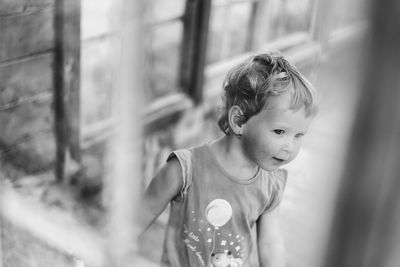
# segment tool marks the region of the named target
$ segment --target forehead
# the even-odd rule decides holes
[[[290,110],[291,103],[292,101],[293,93],[289,91],[288,91],[276,96],[270,96],[267,101],[264,110],[268,111],[269,110],[282,110],[280,111]]]
[[[254,119],[260,123],[264,122],[276,126],[288,127],[295,128],[301,130],[306,130],[312,120],[313,116],[308,116],[304,107],[297,110],[291,109],[292,94],[288,93],[284,93],[278,96],[274,96],[270,97],[266,108],[256,115]]]

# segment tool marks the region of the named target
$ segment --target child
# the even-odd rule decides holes
[[[229,72],[224,83],[224,111],[218,122],[221,129],[225,134],[221,139],[195,148],[175,151],[170,155],[165,166],[155,175],[144,197],[145,208],[140,217],[141,222],[146,228],[154,221],[167,205],[171,202],[171,210],[165,238],[162,266],[249,266],[252,262],[251,255],[258,251],[260,266],[284,267],[284,249],[277,219],[277,208],[281,199],[287,176],[286,170],[278,168],[292,161],[298,154],[302,139],[317,111],[316,102],[313,88],[295,68],[279,54],[270,53],[253,56]],[[253,229],[256,224],[257,232]]]

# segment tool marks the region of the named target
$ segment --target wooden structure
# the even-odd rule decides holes
[[[400,80],[397,71],[400,67],[399,39],[400,25],[398,18],[400,11],[400,4],[396,1],[386,0],[384,1],[373,1],[371,10],[372,14],[371,31],[365,58],[365,68],[363,75],[361,95],[347,158],[347,165],[338,199],[336,216],[325,266],[364,266],[398,266],[400,262],[398,251],[400,247],[400,234],[399,230],[400,214],[400,201],[399,197],[400,183],[399,175],[400,141],[400,105]]]
[[[131,248],[127,245],[135,230],[120,221],[129,222],[131,211],[126,203],[132,195],[128,190],[135,187],[139,193],[147,184],[151,176],[165,159],[165,152],[173,149],[197,144],[219,133],[213,122],[221,93],[222,78],[228,69],[254,52],[278,48],[307,74],[332,38],[330,26],[322,23],[326,18],[328,1],[320,0],[287,1],[269,0],[182,0],[170,2],[161,0],[144,1],[84,0],[8,0],[0,2],[0,107],[0,160],[3,179],[15,181],[23,177],[42,178],[43,173],[53,172],[59,184],[68,183],[74,165],[87,179],[103,185],[103,204],[108,207],[115,238],[110,240],[77,220],[71,219],[74,227],[65,231],[68,227],[53,218],[64,216],[47,211],[41,203],[27,204],[33,201],[15,194],[13,187],[1,186],[1,213],[6,222],[26,231],[61,254],[73,255],[94,266],[124,265]],[[134,162],[134,178],[127,177],[127,162],[113,162],[117,169],[107,169],[107,148],[111,140],[116,140],[117,154],[132,153],[129,158]],[[119,121],[114,115],[115,107],[112,100],[118,88],[125,92],[126,102],[120,108],[127,107]],[[143,143],[117,143],[121,140],[137,139],[138,130],[131,126],[142,119],[145,135]],[[124,248],[119,255],[111,249],[111,255],[103,253],[110,244],[122,244]],[[61,238],[47,234],[41,227],[45,221]],[[139,173],[142,169],[141,159],[133,155],[143,151],[143,178]],[[80,242],[90,247],[91,251],[73,245]],[[136,10],[143,11],[143,25]],[[359,23],[353,23],[346,28],[357,29]],[[124,231],[131,233],[126,240],[122,236]],[[116,129],[121,138],[113,139]],[[301,6],[299,14],[292,11]],[[142,101],[140,89],[145,88]],[[138,25],[146,34],[139,33]],[[334,32],[344,32],[341,27]],[[127,47],[136,47],[131,52]],[[115,51],[125,52],[122,56]],[[29,215],[33,220],[25,220]],[[98,173],[92,174],[94,168]]]

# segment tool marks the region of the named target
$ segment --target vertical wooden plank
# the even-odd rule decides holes
[[[232,23],[232,19],[234,19],[232,15],[232,4],[225,4],[227,5],[223,5],[224,10],[223,13],[223,21],[225,22],[222,31],[221,36],[222,34],[221,40],[220,53],[219,57],[220,59],[224,59],[230,55],[231,53],[231,41]]]
[[[391,0],[374,0],[372,6],[372,15],[370,37],[365,58],[363,75],[364,79],[360,101],[348,154],[346,170],[344,174],[342,187],[338,200],[330,247],[328,253],[325,266],[330,267],[336,266],[347,267],[354,266],[373,267],[378,266],[387,267],[400,265],[399,253],[400,237],[398,222],[400,221],[400,181],[399,177],[400,171],[399,159],[400,155],[400,77],[398,73],[400,66],[400,54],[398,48],[400,44],[400,21],[398,17],[400,13],[400,2]]]
[[[53,76],[54,90],[55,129],[57,146],[56,153],[56,167],[55,169],[57,180],[61,182],[64,178],[65,158],[66,151],[71,147],[72,156],[79,160],[80,159],[79,150],[79,145],[80,129],[79,125],[80,107],[79,93],[80,67],[80,0],[75,0],[71,1],[55,0],[54,26],[55,32],[54,57],[54,72]]]
[[[0,267],[4,266],[3,265],[3,248],[4,250],[3,243],[3,217],[0,213]],[[0,201],[0,207],[2,204],[0,199]],[[2,193],[2,191],[0,188],[0,193]]]
[[[66,147],[65,115],[64,98],[64,94],[65,90],[64,85],[64,66],[65,62],[63,49],[64,35],[64,23],[65,19],[64,14],[64,0],[55,0],[54,13],[54,17],[53,21],[54,25],[54,65],[53,74],[54,96],[54,113],[55,121],[54,125],[55,129],[56,149],[56,159],[55,174],[57,181],[61,182],[64,178],[65,155]]]
[[[314,39],[321,44],[322,48],[322,52],[328,49],[328,45],[329,37],[332,26],[332,21],[333,19],[331,11],[334,5],[334,1],[324,0],[317,0],[317,5],[315,9],[315,14],[313,19],[313,23],[311,28],[312,32],[311,32]]]
[[[257,6],[253,9],[254,13],[254,18],[252,18],[254,25],[252,40],[253,45],[253,49],[258,50],[262,48],[265,44],[268,38],[269,34],[269,29],[268,25],[270,25],[272,10],[270,7],[271,5],[270,0],[260,0],[254,5]]]
[[[81,31],[81,0],[68,0],[64,8],[65,15],[64,28],[64,36],[65,36],[63,45],[64,61],[64,86],[65,91],[64,104],[66,107],[67,141],[69,150],[73,159],[80,162],[81,158],[80,151],[80,138],[81,134],[80,119],[81,108],[80,105],[80,71]]]
[[[116,65],[116,60],[115,51],[118,51],[118,38],[116,35],[90,41],[82,42],[81,59],[81,87],[84,89],[81,93],[81,122],[83,129],[88,129],[90,126],[105,120],[109,120],[111,115],[112,102],[111,97],[115,87],[115,78],[118,72]]]
[[[311,16],[310,20],[309,33],[310,33],[312,38],[315,39],[316,28],[318,25],[317,26],[318,21],[317,21],[320,4],[322,0],[311,0],[309,4],[310,8],[310,16]]]
[[[126,267],[134,265],[145,266],[139,260],[135,253],[137,249],[136,238],[138,234],[135,224],[136,207],[140,194],[140,182],[142,178],[142,136],[143,120],[141,110],[143,110],[143,94],[144,86],[142,65],[144,60],[143,43],[137,40],[143,40],[143,9],[144,1],[121,0],[121,29],[120,33],[121,43],[121,51],[116,55],[120,60],[118,68],[118,76],[113,109],[115,120],[114,134],[108,156],[109,176],[109,213],[110,218],[109,231],[109,238],[110,266]]]
[[[195,103],[200,103],[203,97],[202,92],[202,88],[204,80],[204,71],[206,56],[210,12],[211,8],[211,0],[187,0],[186,9],[184,17],[184,34],[182,42],[182,53],[181,57],[182,61],[181,66],[181,85],[193,99]]]
[[[257,34],[257,30],[259,30],[260,29],[256,29],[257,15],[257,10],[261,9],[260,8],[260,1],[255,1],[250,3],[251,5],[251,12],[248,25],[247,28],[247,33],[245,45],[245,51],[249,51],[253,48],[254,44],[255,38],[254,36]]]

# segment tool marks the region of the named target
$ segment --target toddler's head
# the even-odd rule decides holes
[[[268,107],[268,99],[272,96],[277,96],[290,91],[291,99],[290,109],[296,111],[304,108],[307,116],[312,116],[316,114],[317,108],[314,89],[304,76],[299,71],[277,52],[260,54],[251,57],[231,70],[227,75],[224,82],[224,105],[223,113],[218,121],[218,125],[225,134],[230,135],[231,131],[228,117],[230,108],[237,105],[243,113],[239,117],[238,124],[244,124],[253,116]]]

